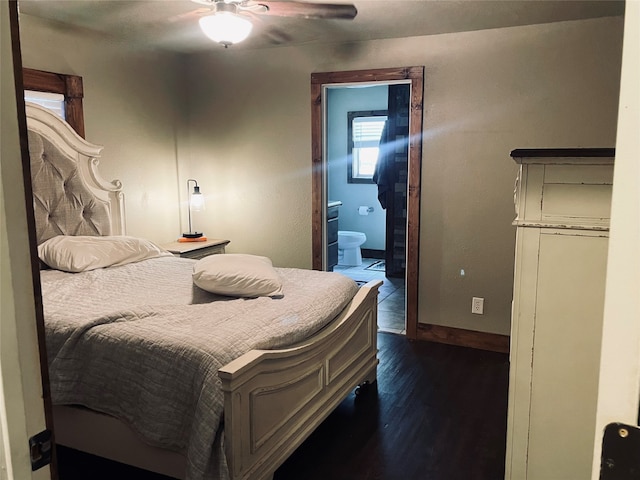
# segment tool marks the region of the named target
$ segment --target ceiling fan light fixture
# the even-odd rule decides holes
[[[230,45],[238,43],[246,39],[249,35],[252,29],[252,23],[247,19],[234,13],[225,11],[219,11],[211,15],[201,17],[199,21],[200,27],[207,37],[216,42],[220,43],[226,47]]]

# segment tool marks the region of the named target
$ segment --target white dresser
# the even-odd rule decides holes
[[[510,480],[581,480],[591,478],[594,431],[593,419],[596,405],[601,333],[603,312],[614,149],[546,149],[542,150],[515,150],[510,154],[520,166],[515,192],[516,220],[516,243],[510,353],[510,373],[506,463],[506,478]]]

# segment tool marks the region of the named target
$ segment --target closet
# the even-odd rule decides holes
[[[595,434],[593,421],[597,398],[601,334],[603,312],[614,153],[614,149],[518,149],[510,154],[520,166],[514,192],[516,237],[510,356],[510,374],[507,440],[506,478],[511,480],[566,479],[591,479],[593,444]]]

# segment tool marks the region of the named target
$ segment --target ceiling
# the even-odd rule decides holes
[[[624,11],[624,0],[473,0],[458,1],[414,0],[353,0],[359,12],[354,20],[324,20],[253,15],[254,30],[248,40],[229,48],[238,49],[270,48],[279,46],[334,42],[350,42],[384,38],[395,38],[437,34],[622,15]],[[199,29],[197,19],[210,9],[190,0],[19,0],[20,13],[54,21],[66,29],[83,29],[125,41],[132,47],[160,49],[185,53],[224,48],[208,40]],[[338,0],[332,3],[346,3],[345,0]],[[321,0],[329,4],[333,0]]]

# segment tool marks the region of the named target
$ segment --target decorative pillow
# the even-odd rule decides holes
[[[117,266],[140,261],[146,259],[162,256],[171,255],[171,253],[147,240],[129,236],[56,236],[44,242],[38,246],[38,254],[42,262],[55,269],[74,273],[112,266]]]
[[[214,293],[227,296],[244,297],[275,296],[282,296],[282,285],[280,277],[273,267],[270,258],[246,254],[218,254],[208,256],[201,259],[194,265],[193,276],[193,283],[202,289]]]

